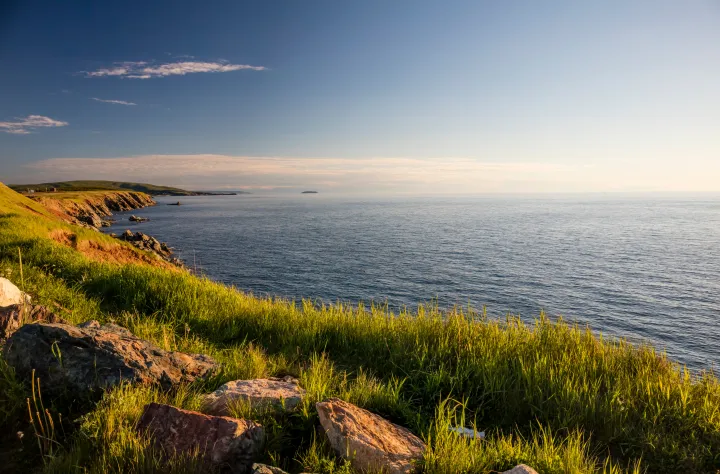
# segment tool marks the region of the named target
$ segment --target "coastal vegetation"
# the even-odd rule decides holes
[[[0,183],[0,275],[12,280],[40,304],[55,308],[72,324],[88,321],[115,322],[164,349],[207,354],[222,364],[222,371],[213,378],[171,390],[127,384],[82,398],[47,397],[47,390],[19,376],[0,358],[0,457],[9,472],[96,473],[202,472],[193,455],[163,460],[134,429],[146,403],[159,402],[201,411],[200,396],[233,379],[294,375],[308,394],[295,412],[280,412],[235,406],[236,415],[254,419],[266,427],[268,438],[261,460],[293,472],[352,473],[350,465],[336,458],[319,432],[315,402],[334,396],[365,408],[411,430],[428,444],[420,469],[430,474],[487,473],[505,470],[524,462],[542,473],[713,473],[720,469],[720,382],[712,372],[691,373],[651,347],[603,337],[587,328],[540,314],[532,323],[510,316],[502,320],[489,319],[483,310],[459,307],[444,311],[430,304],[394,313],[383,304],[330,304],[309,300],[295,301],[254,295],[172,267],[125,242],[65,222],[39,203],[23,197]],[[486,433],[482,441],[459,436],[450,427],[465,427]]]
[[[74,180],[72,181],[51,182],[34,184],[23,184],[9,185],[10,188],[18,192],[26,192],[30,190],[37,192],[76,192],[99,191],[132,191],[144,193],[157,196],[163,195],[176,196],[187,196],[215,194],[244,194],[244,192],[205,192],[191,191],[179,188],[142,183],[115,181],[93,180]]]

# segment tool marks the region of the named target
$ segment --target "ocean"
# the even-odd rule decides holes
[[[127,228],[148,233],[169,244],[186,263],[211,278],[256,294],[339,302],[385,302],[393,308],[413,308],[422,303],[434,303],[445,309],[456,305],[487,310],[489,317],[502,318],[511,313],[531,322],[543,311],[552,319],[560,315],[606,335],[649,342],[693,370],[709,369],[720,363],[720,196],[700,198],[583,196],[519,197],[442,197],[342,198],[319,194],[265,196],[252,194],[235,196],[159,197],[157,206],[116,215],[117,222],[109,231],[118,233]],[[152,219],[139,225],[126,221],[130,213]],[[181,200],[182,206],[166,205]]]

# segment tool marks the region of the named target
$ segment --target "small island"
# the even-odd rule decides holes
[[[301,195],[302,194],[316,194],[319,192],[317,191],[302,191]]]

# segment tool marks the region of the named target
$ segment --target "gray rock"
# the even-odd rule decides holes
[[[287,472],[279,468],[263,464],[256,463],[252,465],[251,474],[288,474]]]
[[[519,464],[521,465],[516,466],[512,469],[504,472],[501,474],[538,474],[534,469],[524,464]]]
[[[206,396],[204,402],[208,412],[217,415],[229,415],[228,404],[241,399],[249,402],[254,407],[263,407],[270,406],[283,407],[289,410],[294,408],[301,402],[305,395],[305,390],[300,387],[297,379],[290,376],[282,378],[275,378],[231,381],[225,384],[212,393]]]
[[[14,367],[20,377],[29,377],[33,369],[42,380],[45,391],[65,388],[81,393],[94,389],[112,387],[123,381],[144,384],[158,384],[166,388],[208,376],[215,372],[218,366],[210,356],[166,351],[147,341],[135,337],[130,331],[114,324],[101,325],[94,320],[76,327],[67,324],[49,323],[25,324],[11,336],[4,348],[4,355],[8,364]]]
[[[264,430],[262,426],[252,421],[241,419],[205,415],[200,413],[184,410],[172,406],[153,403],[146,406],[137,426],[138,432],[148,435],[154,445],[169,454],[176,453],[190,453],[199,452],[201,457],[210,464],[228,469],[233,473],[247,473],[250,469],[254,459],[261,450],[264,442]]]

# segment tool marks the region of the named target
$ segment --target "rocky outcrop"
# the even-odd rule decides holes
[[[133,210],[155,205],[156,203],[149,195],[139,192],[111,191],[90,191],[81,193],[73,193],[66,197],[61,192],[57,197],[46,194],[35,196],[27,196],[39,202],[56,214],[75,224],[82,224],[97,228],[108,224],[103,218],[111,216],[116,212]]]
[[[507,471],[505,471],[501,474],[538,474],[534,469],[524,464],[519,464],[521,465],[516,466],[512,469]]]
[[[134,233],[127,229],[125,232],[116,237],[119,239],[128,242],[139,249],[154,253],[164,260],[177,266],[183,267],[182,261],[173,255],[172,249],[165,243],[159,241],[153,237],[141,232]]]
[[[252,421],[241,419],[205,415],[200,413],[184,410],[172,406],[153,403],[146,406],[137,426],[139,432],[147,435],[155,446],[163,450],[166,454],[199,452],[201,457],[210,464],[233,473],[245,473],[249,471],[257,454],[261,451],[264,441],[264,430],[262,426]]]
[[[128,220],[132,222],[136,222],[140,223],[149,221],[149,218],[136,216],[135,215],[131,215]]]
[[[35,305],[23,304],[21,305],[16,305],[0,308],[0,340],[10,337],[14,332],[27,322],[37,321],[41,321],[53,323],[65,323],[65,320],[45,307],[40,305]]]
[[[338,455],[351,461],[352,467],[359,470],[382,471],[389,474],[408,474],[414,471],[416,462],[421,459],[427,446],[406,428],[396,425],[373,413],[336,398],[332,398],[316,404],[319,419],[331,446]]]
[[[45,390],[66,389],[81,393],[94,389],[112,387],[123,381],[144,384],[158,384],[167,388],[211,375],[219,367],[210,356],[166,351],[147,341],[137,338],[128,330],[114,324],[101,325],[95,320],[76,326],[54,323],[26,324],[16,331],[7,341],[4,352],[7,363],[14,368],[20,377],[29,377],[33,369],[42,380]]]
[[[5,278],[0,278],[0,307],[5,307],[19,304],[30,303],[30,296],[24,293],[14,284],[9,280]]]
[[[276,378],[232,381],[225,384],[212,393],[206,396],[204,402],[208,412],[217,415],[229,415],[228,405],[239,400],[246,400],[254,407],[266,407],[270,406],[283,407],[287,410],[293,409],[301,402],[305,395],[305,390],[300,387],[297,379],[289,376],[282,378]]]

